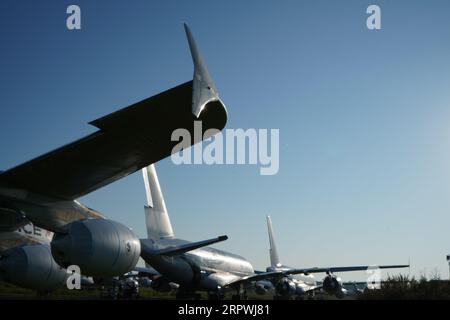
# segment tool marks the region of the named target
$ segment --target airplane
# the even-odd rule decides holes
[[[141,254],[140,239],[125,225],[105,218],[101,213],[80,203],[77,199],[177,152],[174,148],[180,142],[171,140],[175,129],[187,129],[191,136],[191,141],[182,141],[189,146],[208,138],[224,128],[227,121],[227,111],[211,78],[189,28],[185,23],[185,30],[194,65],[194,79],[91,122],[98,130],[85,137],[6,171],[0,171],[0,226],[2,255],[4,250],[9,250],[9,256],[18,266],[9,273],[17,273],[10,279],[19,279],[19,270],[41,270],[42,274],[56,277],[59,273],[52,260],[64,269],[73,264],[79,266],[83,275],[99,278],[119,276],[133,270]],[[14,231],[30,223],[54,233],[48,247],[44,244],[30,244],[22,239],[17,240]],[[46,277],[38,277],[33,281],[41,281],[41,287],[48,283]],[[198,129],[198,122],[201,122],[201,134],[195,134]]]
[[[291,274],[271,280],[275,290],[275,299],[288,299],[292,297],[300,299],[309,294],[313,295],[316,291],[321,289],[330,295],[334,295],[340,298],[347,296],[355,295],[362,292],[357,285],[363,283],[349,282],[343,282],[340,278],[335,276],[333,272],[365,271],[374,266],[351,266],[349,267],[341,267],[319,268],[305,269],[304,273],[297,273],[295,277]],[[266,216],[268,232],[269,242],[270,266],[265,269],[269,272],[274,272],[279,271],[284,272],[288,272],[292,270],[300,270],[283,265],[280,261],[275,241],[271,217]],[[388,265],[376,266],[376,268],[382,269],[405,268],[409,267],[409,265]],[[319,273],[325,272],[326,276],[321,283],[317,282],[312,273]]]
[[[323,272],[366,270],[370,266],[295,269],[285,267],[279,264],[276,249],[271,252],[275,263],[274,268],[270,267],[265,272],[255,271],[250,262],[238,255],[209,247],[210,245],[229,239],[226,235],[202,241],[192,242],[176,238],[172,227],[154,164],[142,169],[148,205],[144,206],[147,231],[147,239],[141,239],[141,256],[147,264],[155,269],[159,274],[152,282],[153,288],[168,288],[170,283],[178,284],[177,299],[199,298],[197,291],[207,292],[210,299],[222,299],[226,291],[235,291],[231,299],[246,299],[248,290],[252,290],[259,294],[266,294],[270,289],[266,281],[274,282],[277,289],[281,284],[287,287],[287,293],[291,294],[292,289],[305,291],[309,284],[295,284],[291,279],[291,275],[298,274],[308,277],[310,273]],[[323,286],[332,291],[336,278],[332,277],[332,283],[324,282]],[[394,266],[380,266],[380,268],[398,268],[407,267],[402,265]]]
[[[295,295],[298,299],[309,293],[313,293],[319,286],[312,274],[299,274],[295,276],[291,275],[278,279],[272,283],[275,291],[274,299],[283,298],[285,299]],[[294,269],[281,264],[276,246],[273,230],[272,223],[270,216],[266,216],[268,230],[269,244],[270,266],[265,269],[270,272],[277,271],[284,271]]]
[[[249,262],[242,257],[234,254],[208,247],[212,244],[227,240],[227,235],[198,242],[190,242],[175,237],[154,165],[142,169],[147,199],[147,204],[144,208],[148,239],[141,239],[141,255],[147,265],[152,267],[160,274],[152,280],[152,288],[159,291],[159,287],[166,291],[172,282],[179,285],[177,292],[177,298],[199,298],[195,291],[207,291],[210,297],[219,297],[222,293],[220,289],[224,285],[248,275],[253,274],[253,268]]]

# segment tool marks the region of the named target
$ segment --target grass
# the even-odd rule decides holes
[[[423,276],[417,280],[413,277],[412,278],[402,275],[390,277],[381,284],[381,288],[377,290],[369,290],[358,296],[358,300],[450,300],[450,281],[446,280],[441,280],[437,275],[429,279]]]
[[[423,276],[417,280],[404,275],[390,277],[381,284],[381,289],[375,290],[368,290],[356,297],[351,297],[360,300],[450,300],[450,281],[446,280],[442,280],[438,277],[434,277],[427,279]],[[98,288],[85,288],[81,290],[77,290],[59,289],[46,295],[38,295],[35,291],[18,287],[4,282],[0,282],[0,300],[34,300],[38,299],[53,300],[100,300],[111,299],[106,293]],[[144,288],[140,287],[140,300],[148,300],[175,299],[175,292],[163,293],[155,291],[150,288]],[[270,295],[260,296],[249,295],[249,299],[254,300],[271,299]],[[202,299],[207,299],[206,294],[202,294]],[[225,299],[230,299],[231,295],[227,294]]]

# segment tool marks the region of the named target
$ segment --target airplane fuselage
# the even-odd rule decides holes
[[[13,231],[4,232],[0,232],[0,253],[9,249],[23,245],[40,244],[49,244],[51,241],[53,236],[53,232],[43,229],[31,223],[28,223],[23,226]]]
[[[204,247],[183,254],[172,256],[155,256],[148,262],[168,281],[177,283],[184,287],[200,290],[213,291],[245,276],[254,275],[254,270],[251,264],[245,259],[237,255],[220,250],[208,247]],[[146,239],[146,244],[158,250],[177,245],[185,244],[190,242],[184,240],[171,238],[173,239],[165,239],[155,242],[150,239]]]

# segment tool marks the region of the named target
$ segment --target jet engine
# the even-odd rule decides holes
[[[296,292],[296,286],[294,282],[290,279],[285,277],[281,279],[277,282],[275,286],[276,294],[279,296],[287,296],[294,295]]]
[[[324,278],[322,286],[323,286],[323,290],[327,293],[331,295],[340,296],[342,293],[342,280],[331,273],[328,273],[326,277]]]
[[[140,256],[141,247],[138,237],[127,227],[115,221],[103,219],[90,219],[88,220],[76,221],[69,224],[64,228],[64,233],[56,233],[51,243],[51,251],[56,262],[60,265],[66,268],[71,265],[76,265],[80,268],[83,275],[101,278],[119,276],[131,271],[137,263]]]
[[[269,290],[273,289],[273,285],[268,281],[267,280],[264,280],[256,282],[255,287],[255,293],[259,295],[264,295],[268,293],[269,291]]]
[[[0,275],[2,279],[15,285],[29,289],[42,290],[49,290],[58,288],[63,286],[67,278],[67,272],[56,263],[53,258],[49,246],[41,244],[28,245],[12,248],[2,253],[0,260]]]

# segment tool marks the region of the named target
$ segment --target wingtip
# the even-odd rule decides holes
[[[226,118],[226,107],[220,99],[217,89],[209,73],[206,65],[200,53],[193,35],[190,29],[185,22],[184,26],[188,43],[194,66],[193,88],[192,107],[192,112],[198,119],[208,103],[218,101],[220,106],[224,109]]]

